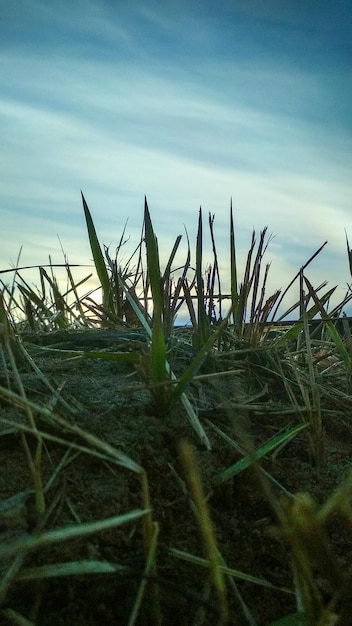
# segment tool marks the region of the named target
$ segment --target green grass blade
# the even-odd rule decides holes
[[[298,434],[304,429],[307,428],[308,424],[300,424],[286,430],[272,437],[261,446],[232,465],[223,471],[218,473],[214,477],[214,483],[217,484],[221,483],[240,473],[249,467],[255,462],[269,454],[278,447],[286,443]]]
[[[222,320],[222,308],[221,285],[219,266],[214,229],[214,225],[215,215],[210,213],[209,214],[208,219],[210,236],[211,240],[213,258],[212,267],[208,274],[207,298],[208,300],[208,323],[215,319]],[[217,312],[215,302],[218,301],[218,310]],[[217,283],[217,293],[215,293],[215,283]]]
[[[172,265],[174,260],[182,238],[179,234],[175,242],[165,269],[162,279],[163,303],[163,316],[164,336],[169,337],[173,328],[175,316],[177,311],[180,307],[179,297],[183,282],[182,277],[178,279],[177,285],[174,286],[171,273],[172,271]],[[182,274],[184,275],[186,266],[184,266]]]
[[[261,232],[256,255],[253,268],[252,275],[252,291],[250,319],[251,324],[255,322],[260,314],[260,310],[257,305],[257,301],[260,279],[261,275],[262,259],[268,244],[270,241],[270,236],[267,243],[265,240],[267,229],[266,225]]]
[[[162,320],[163,304],[162,290],[161,285],[161,276],[159,254],[157,240],[156,236],[154,232],[148,207],[146,197],[145,200],[144,216],[145,230],[145,238],[147,257],[147,266],[153,302],[153,316]]]
[[[243,324],[245,323],[249,296],[253,280],[253,276],[251,273],[252,258],[255,247],[256,241],[255,236],[255,232],[253,229],[252,234],[251,244],[247,256],[246,264],[243,281],[240,286],[238,303],[237,316],[237,330],[241,335],[242,333]]]
[[[292,594],[291,590],[287,588],[277,586],[261,577],[254,576],[233,568],[228,567],[225,565],[220,565],[220,568],[223,573],[230,577],[270,589],[274,589],[288,594]],[[168,553],[173,557],[193,564],[203,568],[209,568],[209,560],[175,548],[169,548]]]
[[[349,264],[349,266],[351,277],[352,275],[352,249],[350,249],[349,241],[348,238],[346,230],[345,229],[346,242],[347,248],[347,252]]]
[[[165,284],[169,280],[171,272],[172,264],[176,255],[180,243],[182,239],[182,235],[178,235],[175,242],[172,250],[166,267],[163,276],[163,283]]]
[[[83,206],[87,227],[90,245],[97,274],[101,284],[103,293],[103,304],[110,312],[114,310],[110,282],[105,262],[97,236],[93,221],[87,204],[82,191],[81,192]]]
[[[232,203],[232,199],[231,197],[230,216],[230,269],[231,273],[230,277],[231,283],[231,298],[232,306],[233,324],[235,329],[237,327],[238,319],[238,308],[239,298],[237,282],[237,273],[236,250],[235,239],[234,224]]]
[[[155,578],[157,574],[156,563],[157,550],[159,531],[158,525],[154,522],[150,544],[148,548],[148,552],[144,574],[140,584],[135,602],[130,616],[128,622],[128,626],[134,626],[139,616],[143,597],[145,596],[148,589],[148,578]],[[149,587],[149,593],[146,599],[148,603],[148,610],[151,622],[155,626],[161,626],[162,618],[160,609],[159,592],[157,584],[151,583]]]
[[[112,564],[106,561],[90,560],[82,560],[80,561],[72,561],[59,563],[49,564],[37,567],[25,568],[20,572],[16,579],[23,582],[53,578],[71,576],[111,574],[122,573],[126,572],[127,568],[116,564]]]
[[[206,340],[208,339],[210,330],[209,325],[209,321],[207,317],[206,312],[204,289],[204,283],[202,273],[203,240],[202,217],[202,210],[200,207],[199,211],[198,226],[196,244],[196,282],[198,318],[198,326],[195,335],[195,341],[196,347],[201,347]]]
[[[30,551],[44,548],[48,546],[88,536],[123,525],[130,522],[135,522],[149,513],[148,509],[142,510],[137,509],[127,513],[96,521],[83,523],[49,531],[36,535],[27,535],[6,543],[0,547],[0,557],[3,558],[18,554],[19,551],[30,552]]]
[[[144,213],[145,229],[145,237],[147,257],[147,266],[153,302],[152,340],[151,347],[151,362],[152,378],[154,383],[162,382],[166,377],[166,349],[163,324],[163,303],[162,282],[157,241],[152,224],[146,198],[145,199],[145,209]],[[161,387],[161,393],[166,391]]]
[[[149,339],[151,339],[152,335],[151,327],[148,319],[148,315],[146,311],[141,304],[134,290],[130,290],[127,285],[124,279],[118,274],[118,281],[120,286],[124,293],[126,298],[141,325],[144,329]]]

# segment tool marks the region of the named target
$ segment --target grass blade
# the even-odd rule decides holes
[[[138,509],[133,511],[97,521],[83,523],[45,532],[38,535],[26,536],[8,542],[0,547],[0,558],[16,555],[20,551],[28,552],[59,543],[80,538],[85,537],[135,521],[143,517],[150,512],[147,510],[140,510]]]
[[[349,266],[351,277],[352,275],[352,249],[350,249],[349,241],[348,238],[346,230],[345,229],[346,242],[347,248],[347,252],[349,264]]]
[[[82,191],[81,192],[83,206],[87,227],[90,244],[91,249],[96,270],[102,287],[103,297],[103,306],[112,312],[114,310],[110,282],[104,259],[97,236],[93,221],[87,204]]]
[[[238,312],[239,298],[237,282],[237,271],[236,252],[235,241],[234,224],[232,203],[232,199],[231,197],[230,216],[230,265],[231,277],[230,275],[231,283],[231,298],[232,306],[233,324],[234,328],[237,328],[238,322]]]
[[[80,561],[72,561],[59,563],[49,564],[41,566],[29,568],[24,568],[16,578],[17,581],[23,581],[40,580],[52,578],[71,576],[111,574],[121,573],[125,572],[127,568],[116,564],[112,564],[106,561],[90,560],[82,560]]]
[[[252,465],[252,464],[270,453],[278,447],[286,443],[298,434],[304,429],[307,428],[308,424],[300,424],[286,430],[272,437],[261,446],[232,465],[223,471],[216,474],[214,478],[214,483],[217,484],[221,483],[240,473]]]
[[[146,198],[145,199],[145,209],[144,213],[145,231],[145,237],[147,256],[147,266],[151,289],[153,302],[152,334],[151,351],[151,367],[152,379],[154,383],[160,383],[166,379],[166,348],[163,324],[163,305],[162,282],[157,241],[152,224]],[[160,398],[160,411],[165,410],[165,387],[160,387],[158,391],[164,397]]]
[[[203,240],[202,219],[202,210],[200,207],[199,211],[198,226],[196,244],[196,281],[197,301],[198,321],[197,328],[194,334],[194,342],[196,347],[200,348],[208,338],[210,330],[209,325],[209,321],[206,314],[204,287],[204,283],[202,273]]]

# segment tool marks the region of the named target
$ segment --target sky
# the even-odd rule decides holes
[[[254,227],[258,233],[265,225],[274,236],[264,259],[271,264],[269,285],[273,290],[286,287],[298,270],[327,239],[328,243],[306,272],[315,287],[326,279],[330,287],[338,284],[337,299],[341,301],[351,280],[347,259],[345,229],[352,243],[351,195],[352,189],[352,5],[349,0],[322,1],[312,0],[191,0],[165,1],[61,0],[0,0],[0,206],[1,226],[0,271],[14,267],[21,248],[20,266],[33,265],[64,262],[61,245],[71,263],[92,264],[80,193],[83,189],[100,241],[114,251],[125,224],[132,248],[139,243],[145,194],[162,256],[166,259],[178,234],[184,235],[180,255],[186,255],[185,227],[194,250],[199,207],[203,210],[205,235],[208,213],[215,214],[215,232],[222,275],[227,275],[229,265],[229,210],[232,197],[240,276]],[[0,274],[5,283],[11,279],[12,273]],[[27,271],[27,280],[37,280]],[[298,298],[298,286],[291,298]]]

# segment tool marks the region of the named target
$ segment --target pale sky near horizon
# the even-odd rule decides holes
[[[228,267],[229,205],[233,198],[239,260],[243,259],[250,242],[252,227],[259,231],[265,226],[276,235],[267,252],[273,288],[284,288],[296,272],[326,239],[328,244],[306,273],[316,286],[325,279],[337,288],[341,300],[351,279],[348,268],[344,228],[352,241],[351,196],[352,5],[350,1],[276,0],[224,0],[219,2],[183,0],[173,3],[167,1],[59,0],[53,2],[41,0],[0,1],[0,199],[1,227],[0,270],[9,269],[23,246],[20,265],[45,264],[50,253],[53,262],[62,263],[59,237],[71,263],[92,262],[81,203],[80,188],[85,194],[101,243],[115,247],[128,217],[127,232],[133,245],[139,242],[145,193],[162,254],[168,254],[177,235],[187,228],[192,244],[195,238],[199,205],[203,209],[206,226],[208,212],[215,213],[215,229],[223,271]],[[0,275],[6,281],[12,275]]]

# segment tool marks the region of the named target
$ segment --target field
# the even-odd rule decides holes
[[[55,277],[55,268],[39,267],[40,289],[29,287],[18,268],[10,285],[2,283],[0,394],[0,505],[1,623],[46,626],[109,624],[187,626],[237,625],[280,626],[351,624],[352,527],[350,455],[352,442],[351,347],[350,319],[341,315],[352,294],[331,311],[327,307],[335,288],[313,287],[305,273],[316,254],[303,265],[289,286],[299,293],[296,304],[281,314],[286,291],[264,296],[268,269],[262,263],[268,242],[265,229],[251,241],[243,277],[238,276],[234,228],[231,210],[229,233],[230,294],[222,294],[212,216],[208,220],[213,249],[212,263],[204,268],[202,215],[200,211],[193,267],[190,243],[183,267],[173,268],[180,238],[176,240],[164,269],[146,201],[143,234],[133,257],[121,267],[119,257],[124,240],[123,233],[114,259],[100,246],[88,206],[82,194],[89,238],[102,297],[90,292],[81,295],[70,265],[66,262],[67,288],[62,289]],[[187,309],[191,323],[186,327],[175,326],[175,317],[181,306]],[[347,239],[348,263],[352,257]]]

